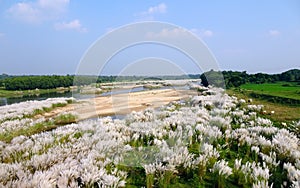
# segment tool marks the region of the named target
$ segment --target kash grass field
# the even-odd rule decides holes
[[[122,120],[107,117],[73,123],[42,132],[23,135],[13,135],[11,139],[0,141],[0,187],[129,187],[236,187],[256,188],[273,187],[300,187],[300,121],[283,122],[279,126],[269,119],[260,115],[266,108],[262,105],[250,103],[243,99],[227,95],[224,90],[216,88],[199,88],[201,92],[183,101],[176,101],[157,109],[147,109],[141,112],[133,112],[129,114]],[[49,109],[61,104],[67,104],[70,99],[57,99],[29,102],[0,107],[0,128],[1,134],[8,134],[14,131],[29,129],[46,121],[54,125],[68,121],[73,114],[59,114],[52,119],[47,120],[42,117],[38,119],[32,118],[37,111]]]

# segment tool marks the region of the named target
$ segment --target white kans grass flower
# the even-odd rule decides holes
[[[264,108],[264,105],[256,105],[250,104],[252,105],[247,105],[247,108],[251,111],[259,112],[260,111]]]
[[[147,164],[143,166],[145,170],[146,174],[154,174],[156,170],[156,168],[155,164],[148,164],[150,165]]]
[[[242,104],[246,103],[246,100],[245,99],[241,99],[240,98],[239,103]]]
[[[117,169],[118,164],[130,164],[130,160],[139,162],[145,170],[146,174],[155,174],[155,181],[169,173],[178,176],[177,171],[191,169],[196,170],[200,168],[206,170],[210,168],[206,173],[215,173],[225,178],[233,174],[243,174],[244,182],[253,183],[252,187],[269,187],[270,172],[276,167],[280,167],[280,159],[284,160],[284,167],[288,175],[289,183],[294,183],[295,188],[299,179],[300,156],[299,143],[299,138],[289,130],[274,127],[271,121],[259,117],[257,112],[262,110],[262,106],[248,105],[243,101],[225,94],[223,90],[210,87],[204,93],[207,95],[191,97],[192,107],[185,107],[190,103],[175,102],[158,110],[148,109],[142,112],[132,112],[123,120],[114,120],[110,117],[100,118],[96,120],[88,120],[77,123],[59,127],[54,130],[33,135],[15,137],[11,143],[0,142],[0,185],[8,187],[78,187],[79,181],[82,186],[118,187],[126,185],[127,172]],[[22,125],[29,125],[37,120],[22,118],[35,110],[50,107],[57,102],[62,102],[67,100],[64,99],[20,103],[9,107],[0,107],[0,126],[0,131],[15,130]],[[223,154],[236,145],[239,159],[225,161]],[[256,153],[260,163],[243,161],[243,153],[252,151]],[[233,169],[227,164],[233,164]]]
[[[215,158],[217,159],[220,155],[218,151],[217,152],[216,148],[213,147],[213,145],[205,143],[204,143],[201,149],[202,153],[207,159],[208,160],[210,158]]]
[[[272,188],[273,186],[273,184],[272,184],[269,186],[267,181],[262,180],[264,181],[259,181],[253,184],[252,188]]]
[[[243,159],[235,159],[234,168],[235,170],[239,170],[241,168],[242,162],[241,164],[242,160]]]
[[[268,181],[270,176],[269,171],[269,169],[267,167],[263,168],[258,165],[257,166],[253,168],[252,176],[255,181],[262,181],[260,180]]]
[[[298,153],[300,148],[299,143],[300,143],[299,140],[296,135],[293,134],[288,131],[289,130],[284,129],[280,129],[277,133],[273,138],[272,143],[273,144],[275,149],[281,154],[292,157],[295,159],[296,159],[300,156],[299,155]]]
[[[39,101],[28,101],[5,106],[1,106],[0,109],[0,122],[2,122],[6,120],[13,119],[21,118],[25,115],[29,115],[33,113],[34,111],[39,109],[41,110],[44,108],[51,108],[53,104],[66,104],[68,100],[75,100],[72,98],[50,98],[45,100]]]
[[[222,160],[216,162],[211,170],[213,172],[217,172],[220,176],[224,176],[226,178],[232,174],[232,167],[231,169],[228,165],[228,161],[227,163],[226,161],[222,159]]]
[[[212,117],[210,120],[210,125],[212,126],[216,126],[220,128],[232,129],[231,128],[231,118],[228,117],[228,116],[224,118],[219,116],[214,116],[216,117]]]
[[[252,146],[251,149],[251,151],[253,151],[257,154],[259,154],[260,149],[258,149],[260,148],[256,146]]]
[[[266,164],[276,167],[280,164],[280,161],[277,162],[276,156],[277,157],[275,152],[270,152],[269,155],[267,155],[263,153],[260,152],[259,154],[262,159]]]
[[[287,169],[288,174],[288,178],[291,182],[296,181],[296,182],[300,182],[300,170],[295,168],[291,163],[284,163],[283,167],[286,171]]]
[[[272,124],[271,120],[259,117],[256,119],[257,125],[264,126],[272,126]]]
[[[76,176],[80,176],[88,182],[89,180],[93,182],[100,178],[99,176],[99,170],[98,165],[104,166],[108,164],[107,162],[95,163],[95,159],[99,157],[104,158],[111,156],[108,152],[113,152],[116,146],[121,146],[123,138],[118,132],[110,131],[115,128],[106,126],[100,120],[99,124],[91,121],[78,124],[64,126],[50,132],[34,135],[30,138],[26,138],[29,140],[24,141],[25,137],[15,138],[13,142],[22,144],[33,155],[30,160],[20,161],[23,167],[18,169],[24,169],[25,173],[24,177],[28,177],[32,176],[32,182],[28,187],[34,187],[50,185],[54,182],[56,182],[53,187],[57,184],[63,185],[67,185],[67,182],[72,182],[74,183]],[[63,138],[71,137],[76,131],[93,131],[94,133],[93,137],[84,137],[88,139],[83,139],[85,134],[80,139],[73,139],[72,144],[61,142]],[[124,181],[119,178],[113,178],[112,175],[103,175],[104,185],[112,183],[110,180],[115,180],[115,185],[124,184]],[[4,145],[6,151],[10,147],[12,151],[9,155],[14,154],[14,151],[19,151],[21,147],[18,145]],[[76,169],[80,173],[66,172],[67,169]],[[80,160],[87,157],[91,161],[84,166],[84,160]],[[26,181],[21,179],[12,184],[17,185],[21,185],[20,181]],[[0,171],[8,173],[9,171],[0,166]],[[30,169],[36,172],[42,171],[40,173],[30,174],[29,168]],[[75,159],[68,162],[65,160],[71,157]],[[102,155],[102,152],[107,153],[106,155]],[[99,145],[101,141],[103,146]],[[14,148],[10,146],[19,146]],[[60,174],[65,171],[64,175]],[[90,179],[90,177],[95,178],[97,179]],[[40,152],[44,152],[41,154],[37,154]],[[12,176],[15,173],[11,172]],[[91,174],[92,171],[96,174]],[[7,177],[11,177],[11,176],[4,175]],[[52,176],[48,177],[50,173]],[[8,164],[6,165],[10,166],[12,165]],[[69,179],[71,176],[73,179]],[[75,148],[80,148],[79,150]]]
[[[197,124],[195,128],[196,130],[200,132],[200,134],[207,138],[213,139],[217,139],[222,137],[222,133],[218,127],[214,126],[205,125],[201,124]]]
[[[4,122],[0,124],[0,133],[2,133],[2,134],[9,131],[20,129],[24,127],[29,126],[32,122],[34,120],[27,118],[23,118],[25,119],[17,119],[5,121]]]

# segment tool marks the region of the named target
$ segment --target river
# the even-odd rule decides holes
[[[102,96],[105,96],[119,94],[135,92],[150,90],[142,86],[138,86],[140,87],[135,87],[127,89],[115,89],[111,91],[102,93],[100,94],[80,94],[82,93],[68,91],[64,92],[52,92],[44,94],[27,96],[19,97],[4,97],[0,98],[0,106],[2,106],[32,100],[44,100],[48,98],[67,97],[73,97],[77,99],[84,99]],[[184,86],[169,86],[158,88],[161,89],[180,89],[180,90],[184,89],[186,90],[190,88],[186,85]]]

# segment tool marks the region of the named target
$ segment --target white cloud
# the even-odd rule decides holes
[[[32,23],[39,22],[41,18],[40,13],[41,15],[41,11],[33,7],[31,4],[27,3],[16,3],[18,4],[14,4],[8,11],[8,12],[13,18],[21,21],[28,22]]]
[[[147,14],[162,13],[166,13],[167,9],[167,7],[164,3],[160,3],[159,5],[151,7],[148,8],[148,11],[144,12]]]
[[[39,23],[46,20],[50,20],[55,19],[61,15],[66,10],[68,6],[70,1],[68,0],[36,0],[38,1],[22,2],[14,4],[7,10],[7,14],[13,18],[20,21],[28,23]]]
[[[144,11],[137,14],[134,15],[137,16],[139,21],[152,20],[154,20],[154,16],[158,14],[163,14],[167,12],[167,5],[165,3],[161,3],[155,6],[152,6],[147,9],[147,11]]]
[[[273,37],[279,36],[281,34],[280,31],[276,30],[269,30],[269,35]]]
[[[74,20],[69,22],[65,22],[59,23],[54,24],[55,29],[58,30],[74,30],[80,32],[87,32],[87,29],[83,27],[78,19],[76,19]]]
[[[187,30],[179,28],[170,29],[166,28],[162,29],[161,31],[156,33],[152,32],[148,32],[146,35],[147,38],[162,38],[160,37],[166,38],[166,37],[170,38],[183,37],[188,35],[189,34]]]
[[[201,38],[210,37],[211,37],[215,34],[210,30],[204,29],[190,29],[190,31]]]

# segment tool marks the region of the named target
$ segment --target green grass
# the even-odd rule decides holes
[[[71,114],[65,114],[57,116],[54,120],[54,124],[59,125],[64,125],[72,123],[75,123],[76,121],[76,116],[75,116]]]
[[[262,114],[260,115],[270,119],[274,122],[279,122],[277,123],[283,122],[287,122],[296,121],[300,120],[300,106],[293,106],[286,104],[282,104],[276,103],[261,99],[262,98],[254,98],[247,92],[241,92],[240,90],[236,89],[227,89],[226,92],[227,93],[232,96],[236,96],[237,98],[242,99],[240,98],[247,100],[251,98],[253,100],[252,104],[260,105],[264,105],[264,109],[268,112],[274,111],[276,113],[272,114],[266,114],[264,115]]]
[[[254,84],[245,84],[240,86],[240,88],[245,90],[253,92],[258,94],[262,94],[280,97],[284,98],[288,98],[293,99],[300,100],[300,85],[296,85],[298,84],[295,82],[276,82],[278,83],[274,83]]]

